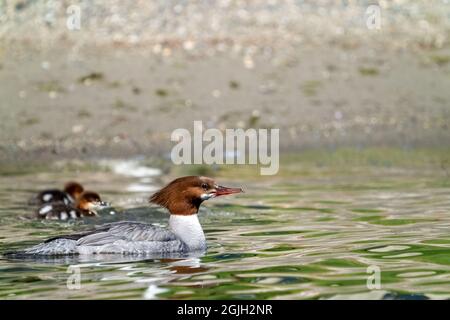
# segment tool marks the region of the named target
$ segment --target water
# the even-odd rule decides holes
[[[354,298],[385,299],[450,299],[450,214],[449,179],[440,174],[422,172],[380,171],[363,170],[350,175],[319,173],[302,177],[295,175],[260,181],[256,179],[218,179],[231,185],[245,187],[246,194],[208,201],[199,215],[206,233],[210,250],[204,255],[166,258],[152,257],[142,260],[110,255],[94,257],[29,260],[28,261],[0,259],[0,299],[209,299],[350,299]],[[74,174],[62,172],[0,176],[0,248],[1,252],[31,245],[50,236],[84,229],[98,223],[120,220],[136,220],[166,224],[167,216],[162,210],[147,207],[148,191],[161,185],[158,176],[123,175],[117,172],[95,172],[87,171]],[[34,191],[43,187],[62,185],[66,180],[75,178],[102,194],[104,200],[113,202],[117,208],[126,211],[115,215],[103,214],[101,218],[72,223],[44,222],[23,218],[33,211],[24,203]],[[381,289],[368,290],[368,269],[381,271]],[[72,280],[79,271],[81,276],[80,288],[76,289]]]

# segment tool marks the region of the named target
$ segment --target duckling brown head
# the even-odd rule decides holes
[[[79,197],[80,197],[84,190],[83,186],[77,182],[71,181],[69,182],[67,182],[64,187],[64,191],[71,196],[74,201],[77,201]]]
[[[81,210],[83,215],[86,216],[96,216],[98,215],[98,211],[105,208],[109,206],[109,204],[105,202],[102,201],[99,194],[95,192],[89,191],[84,191],[79,197],[76,207],[80,210]]]

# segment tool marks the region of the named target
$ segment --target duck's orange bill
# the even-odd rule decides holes
[[[242,193],[245,191],[241,188],[232,188],[221,186],[217,186],[216,189],[216,196],[220,196],[232,194],[238,193]]]

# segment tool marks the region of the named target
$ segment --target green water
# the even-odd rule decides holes
[[[205,255],[161,259],[157,257],[140,260],[115,256],[101,256],[20,261],[1,258],[0,263],[0,299],[236,299],[343,299],[366,298],[370,299],[413,298],[450,299],[450,179],[439,172],[382,170],[364,170],[349,174],[323,174],[265,179],[217,179],[221,182],[245,188],[246,194],[211,200],[206,203],[200,214],[210,248]],[[126,177],[109,172],[82,171],[75,174],[64,172],[0,176],[0,248],[2,252],[31,245],[49,236],[89,228],[96,224],[119,220],[133,220],[166,223],[167,215],[159,209],[147,207],[146,202],[151,189],[161,186],[159,179]],[[25,202],[31,194],[42,187],[62,185],[66,180],[75,178],[103,195],[104,200],[113,202],[116,207],[125,212],[75,223],[42,222],[23,218],[33,211]],[[380,269],[380,289],[368,289],[368,267]],[[78,269],[81,277],[80,287],[68,289],[67,280]]]

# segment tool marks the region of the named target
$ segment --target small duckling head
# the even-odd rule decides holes
[[[95,192],[89,191],[84,191],[80,196],[77,202],[77,208],[81,210],[85,216],[94,216],[98,215],[98,211],[102,209],[106,208],[110,206],[109,203],[105,202],[102,201],[99,194]]]
[[[78,200],[79,196],[80,197],[84,190],[83,186],[79,183],[77,182],[71,181],[67,183],[66,183],[64,187],[64,191],[71,196],[74,201]]]

